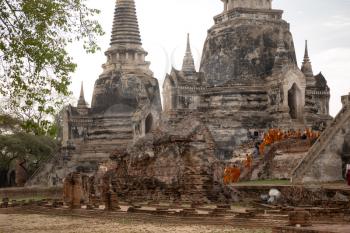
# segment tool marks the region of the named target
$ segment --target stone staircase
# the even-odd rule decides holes
[[[26,187],[35,186],[41,183],[42,183],[42,179],[47,179],[48,177],[47,175],[50,173],[54,166],[58,166],[56,165],[60,163],[60,153],[61,152],[57,151],[46,161],[45,161],[43,165],[38,168],[27,181],[25,185]]]
[[[269,150],[265,153],[263,158],[255,159],[253,162],[251,169],[247,169],[245,168],[241,175],[240,180],[243,181],[257,180],[260,179],[268,178],[268,169],[270,164],[276,156],[276,152],[280,145],[286,142],[281,142],[275,144],[271,146]]]
[[[95,140],[129,140],[133,139],[133,131],[132,118],[132,114],[118,114],[113,116],[94,119],[92,126],[88,131],[88,140],[92,141]]]
[[[105,161],[109,160],[109,156],[114,149],[125,146],[129,143],[133,141],[133,137],[134,135],[133,131],[132,116],[131,114],[115,114],[117,115],[110,116],[94,119],[93,126],[89,128],[87,137],[84,142],[78,144],[76,150],[72,154],[72,159],[79,162],[94,161]]]
[[[299,120],[294,120],[293,118],[291,125],[294,130],[303,130],[301,131],[306,130],[304,129],[308,127],[304,124],[304,123]]]
[[[248,181],[252,180],[253,177],[255,173],[257,173],[262,170],[261,167],[262,167],[264,163],[263,164],[263,159],[255,159],[252,164],[252,165],[251,169],[244,168],[243,172],[242,172],[240,177],[240,181]]]
[[[271,177],[271,173],[272,165],[273,161],[278,154],[278,151],[288,151],[291,147],[293,150],[304,149],[308,143],[307,141],[301,140],[290,139],[283,141],[274,143],[270,147],[265,153],[263,158],[255,159],[253,162],[252,167],[250,170],[245,168],[241,175],[240,179],[241,181],[245,181],[263,179],[270,179]]]
[[[273,144],[266,153],[265,153],[263,158],[255,159],[253,162],[251,169],[247,169],[245,168],[241,175],[240,180],[243,181],[256,180],[260,178],[264,178],[264,174],[261,173],[266,173],[267,167],[268,167],[270,162],[273,160],[276,155],[276,152],[280,146],[289,142],[279,142],[274,144]]]
[[[308,169],[310,169],[314,162],[317,158],[326,148],[334,138],[337,133],[341,130],[342,126],[349,123],[350,119],[350,105],[345,105],[327,129],[322,133],[320,137],[310,149],[308,153],[295,169],[292,174],[292,182],[301,182]]]

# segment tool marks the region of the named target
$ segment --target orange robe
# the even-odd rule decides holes
[[[252,165],[252,157],[251,156],[247,156],[246,160],[245,161],[245,168],[251,169]]]
[[[241,172],[239,168],[233,168],[232,173],[232,183],[237,183],[239,180]]]
[[[224,184],[226,185],[232,183],[237,183],[239,181],[240,175],[241,173],[239,168],[226,168],[224,174]]]

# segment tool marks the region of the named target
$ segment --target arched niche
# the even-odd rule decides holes
[[[152,114],[149,114],[146,119],[145,122],[145,134],[146,134],[150,133],[153,127],[153,118]]]
[[[292,119],[300,119],[302,116],[302,93],[300,89],[295,82],[290,89],[288,91],[288,101],[289,113]]]

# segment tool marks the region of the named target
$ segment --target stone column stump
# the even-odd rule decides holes
[[[110,191],[105,194],[105,210],[109,211],[113,211],[120,210],[118,199],[118,197],[116,193]]]
[[[80,209],[81,207],[81,201],[83,192],[82,185],[82,181],[81,174],[77,172],[75,172],[70,174],[65,178],[64,182],[63,195],[63,199],[64,203],[72,209]]]
[[[79,173],[73,173],[72,180],[72,185],[73,185],[72,189],[72,193],[71,198],[72,196],[71,205],[71,209],[80,209],[81,207],[82,189],[82,185],[81,174]]]

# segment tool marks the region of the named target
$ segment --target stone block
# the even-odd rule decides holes
[[[182,216],[188,216],[197,215],[197,211],[193,208],[186,208],[182,210],[181,209],[180,214]]]
[[[311,216],[310,212],[306,211],[294,211],[289,213],[289,225],[291,226],[295,226],[299,225],[303,227],[311,226]]]
[[[121,209],[119,205],[118,199],[118,195],[115,193],[110,191],[105,194],[105,210],[110,211],[114,211],[119,210]]]
[[[2,201],[2,203],[0,207],[3,208],[8,208],[9,206],[9,198],[3,198]]]

